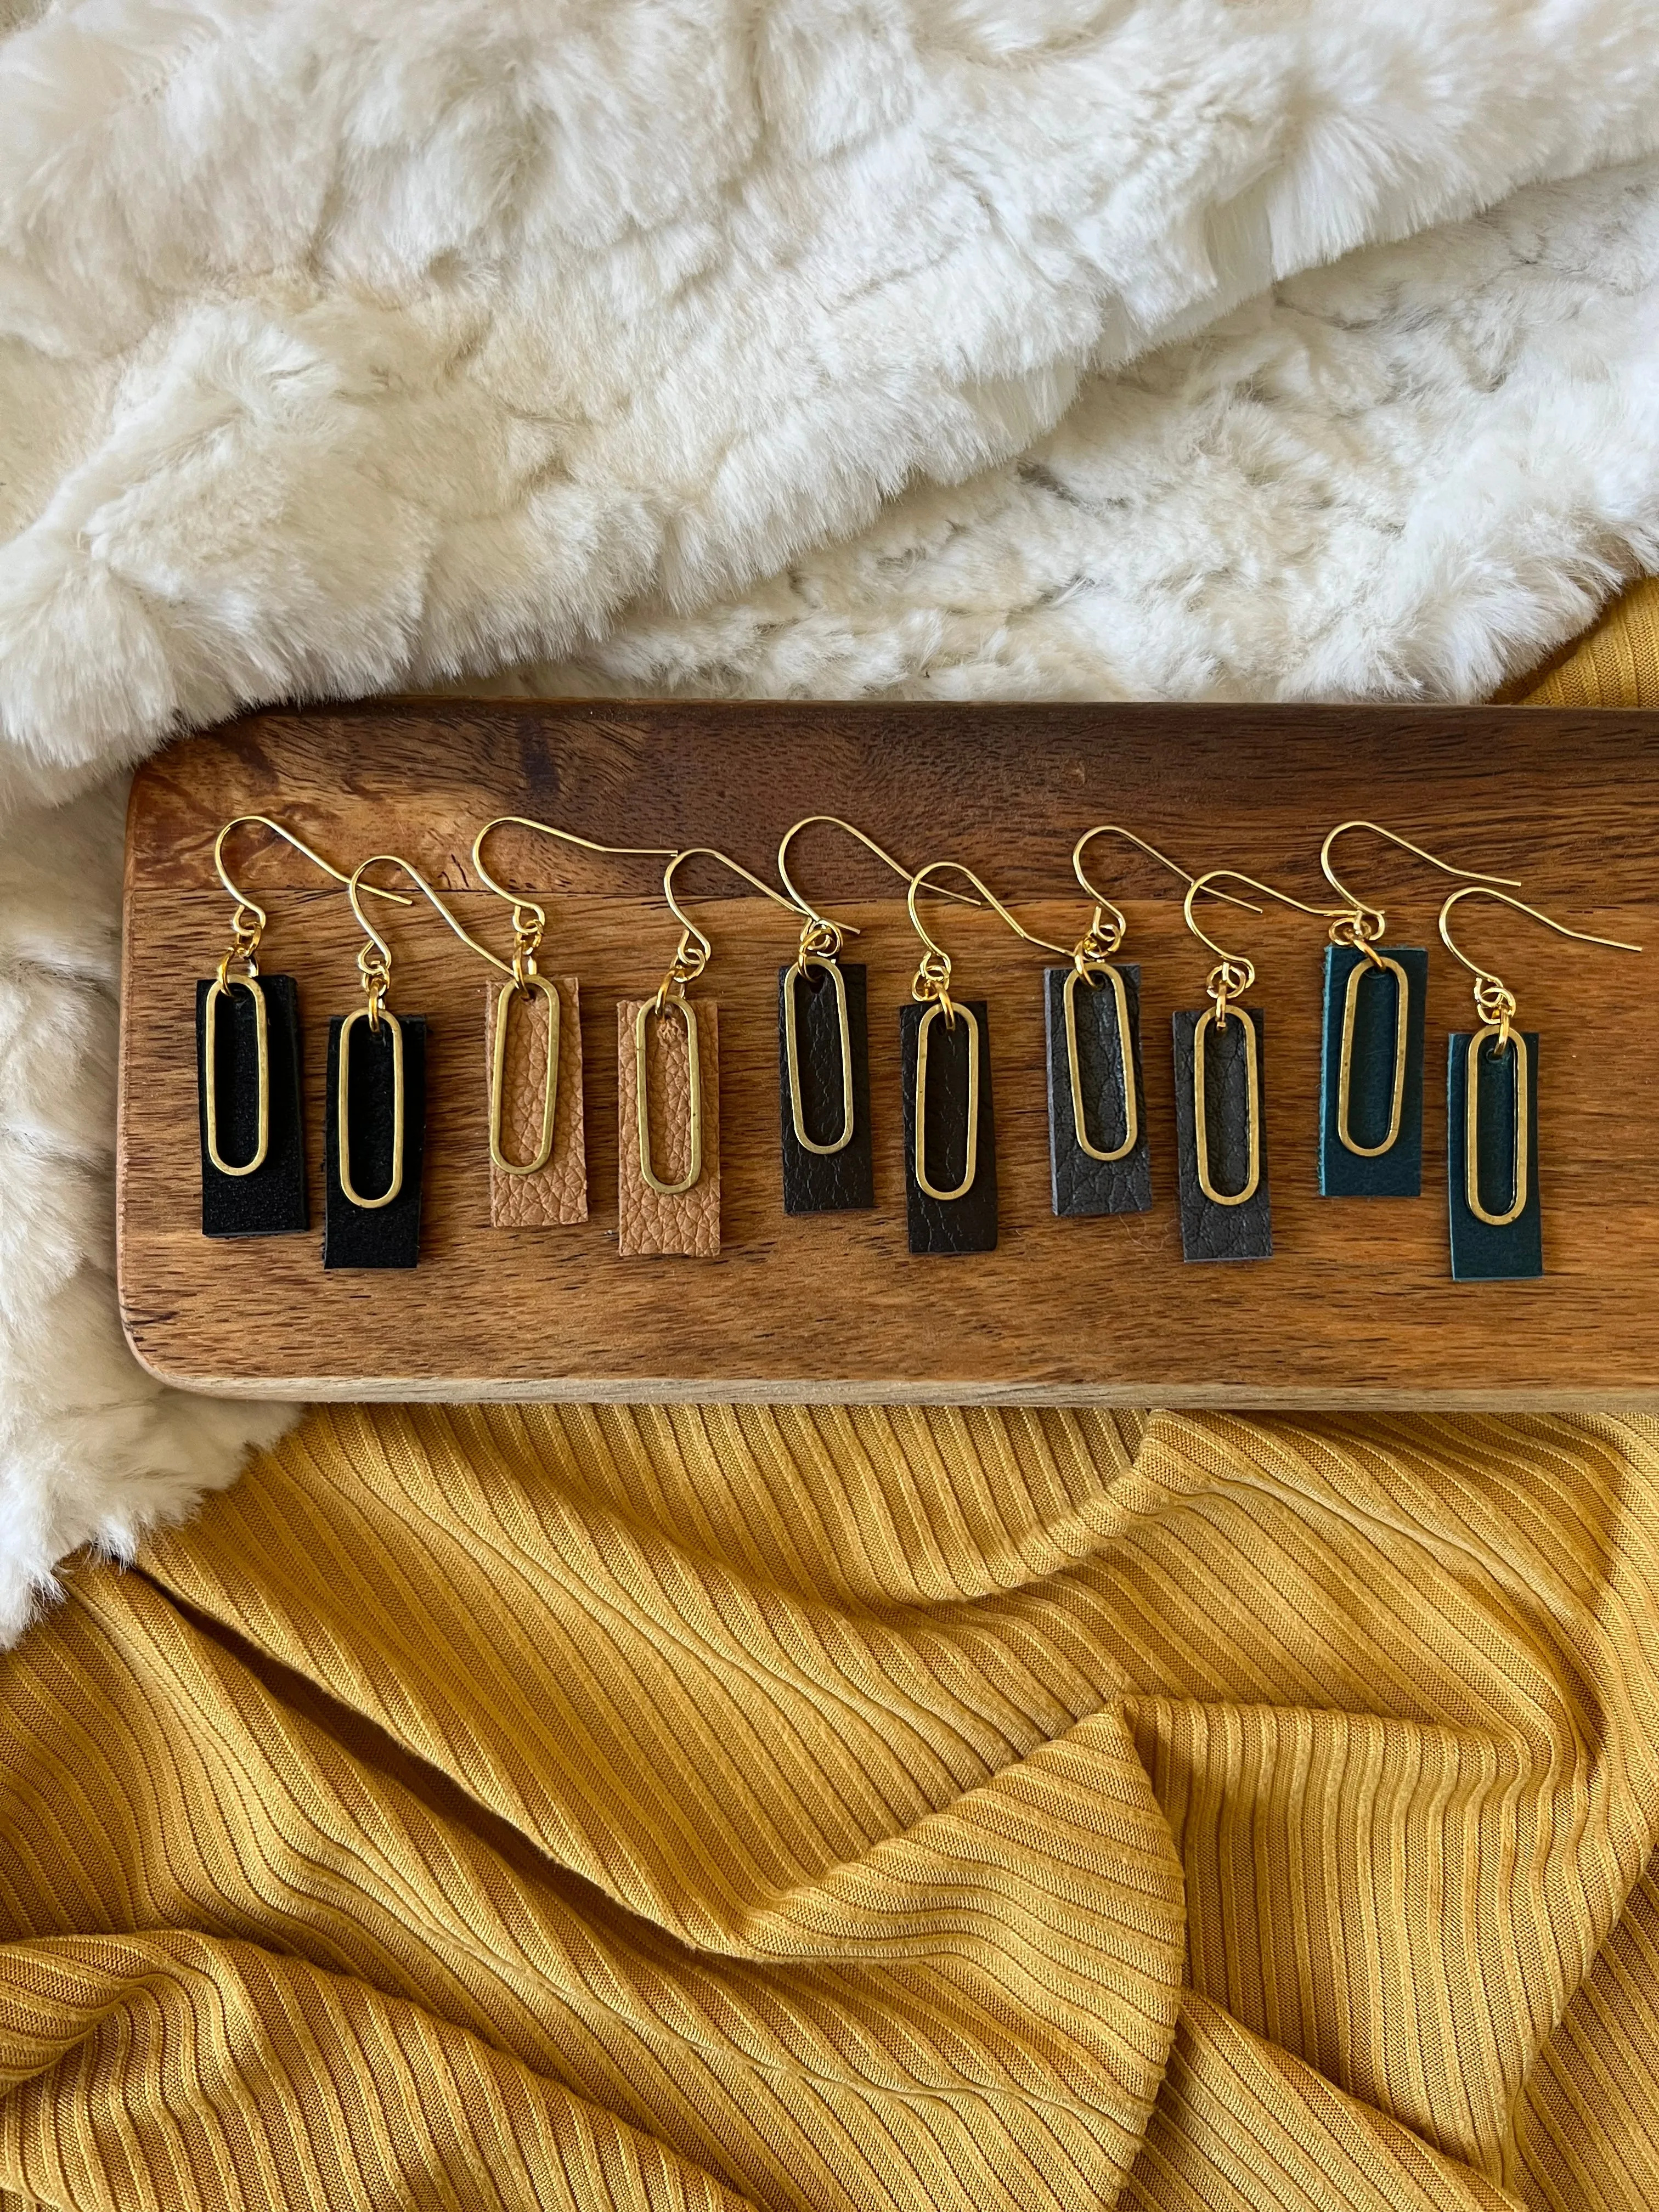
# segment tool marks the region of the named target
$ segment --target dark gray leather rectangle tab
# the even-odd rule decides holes
[[[371,1208],[353,1205],[341,1187],[339,1134],[337,1109],[342,1017],[330,1024],[326,1085],[324,1267],[330,1269],[408,1268],[417,1263],[420,1237],[425,1103],[426,1020],[420,1017],[399,1016],[403,1036],[404,1103],[404,1162],[402,1188],[390,1205]],[[361,1195],[372,1197],[385,1190],[392,1181],[393,1123],[392,1054],[390,1032],[384,1023],[378,1036],[360,1022],[350,1036],[349,1147],[352,1184]]]
[[[1241,1012],[1254,1024],[1256,1067],[1255,1117],[1258,1133],[1259,1177],[1254,1194],[1240,1204],[1220,1204],[1206,1196],[1199,1176],[1194,1076],[1194,1038],[1200,1011],[1176,1012],[1173,1017],[1174,1066],[1180,1214],[1184,1259],[1189,1261],[1259,1260],[1272,1256],[1266,1099],[1265,1024],[1259,1008],[1233,1008],[1225,1024],[1206,1032],[1206,1106],[1211,1185],[1224,1195],[1243,1189],[1248,1182],[1249,1139],[1248,1033]]]
[[[849,1140],[836,1152],[817,1153],[798,1139],[791,1085],[787,1022],[789,993],[793,994],[798,1069],[803,1125],[814,1144],[833,1143],[842,1132],[846,1107],[840,1003],[833,975],[825,966],[809,965],[803,977],[793,962],[779,970],[779,1050],[783,1196],[785,1211],[793,1214],[870,1207],[874,1202],[867,1026],[866,969],[862,963],[837,963],[845,997],[848,1050],[851,1059],[853,1127]]]
[[[1139,966],[1124,963],[1116,969],[1122,981],[1131,1044],[1129,1069],[1137,1109],[1137,1140],[1120,1160],[1098,1161],[1079,1142],[1065,1008],[1067,979],[1076,972],[1072,967],[1044,969],[1052,1204],[1056,1216],[1083,1217],[1147,1212],[1152,1205],[1139,1025]],[[1127,1135],[1127,1104],[1116,998],[1109,978],[1079,981],[1072,997],[1086,1136],[1100,1150],[1114,1150]]]
[[[1399,1134],[1387,1151],[1368,1157],[1343,1144],[1339,1126],[1341,1050],[1349,979],[1357,969],[1367,969],[1356,989],[1346,1129],[1354,1143],[1372,1146],[1386,1140],[1392,1116],[1397,1054],[1399,979],[1350,945],[1329,945],[1325,956],[1320,1131],[1320,1185],[1322,1194],[1331,1197],[1417,1197],[1421,1192],[1425,1031],[1429,957],[1424,948],[1378,945],[1377,955],[1397,963],[1407,979],[1405,1054]]]
[[[976,1024],[979,1069],[975,1173],[972,1183],[960,1198],[935,1199],[921,1188],[915,1175],[915,1140],[919,1046],[923,1019],[932,1008],[914,1003],[900,1008],[901,1063],[909,1249],[916,1255],[990,1251],[997,1243],[998,1199],[989,1037],[986,1001],[958,1001],[953,1030],[940,1014],[929,1028],[924,1159],[929,1181],[942,1191],[954,1189],[966,1176],[969,1057]]]
[[[209,1149],[206,1051],[207,1003],[213,979],[198,979],[195,996],[199,1133],[202,1160],[202,1226],[204,1236],[218,1238],[252,1237],[304,1232],[309,1224],[301,1078],[301,1042],[296,983],[290,975],[271,975],[258,978],[265,1005],[268,1140],[264,1161],[249,1174],[228,1176],[214,1166]],[[218,1000],[215,1020],[216,1127],[219,1157],[234,1166],[253,1158],[258,1151],[258,1092],[256,1005],[246,982],[234,978],[230,992]]]
[[[1510,1036],[1522,1038],[1526,1053],[1527,1139],[1525,1152],[1527,1200],[1514,1221],[1499,1226],[1481,1220],[1468,1205],[1467,1178],[1467,1090],[1471,1032],[1452,1033],[1448,1039],[1448,1191],[1451,1273],[1455,1281],[1534,1279],[1542,1275],[1541,1214],[1537,1170],[1537,1078],[1539,1041],[1537,1033],[1516,1031]],[[1495,1059],[1490,1038],[1481,1046],[1477,1129],[1477,1154],[1480,1164],[1477,1194],[1487,1212],[1503,1213],[1513,1202],[1515,1195],[1517,1055],[1512,1049]]]

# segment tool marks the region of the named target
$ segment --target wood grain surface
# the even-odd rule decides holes
[[[137,775],[129,823],[119,1157],[119,1291],[131,1343],[154,1374],[193,1389],[268,1395],[1040,1401],[1474,1407],[1659,1406],[1659,1048],[1651,963],[1567,944],[1483,901],[1461,909],[1468,945],[1518,988],[1523,1024],[1541,1032],[1540,1146],[1547,1274],[1541,1281],[1454,1285],[1448,1274],[1443,1100],[1446,1031],[1472,1025],[1468,980],[1437,945],[1438,878],[1370,839],[1344,848],[1352,881],[1388,907],[1393,941],[1431,945],[1425,1195],[1414,1201],[1322,1201],[1316,1183],[1322,925],[1293,914],[1211,908],[1215,933],[1254,955],[1273,1038],[1269,1098],[1275,1258],[1239,1267],[1183,1266],[1175,1207],[1170,1014],[1200,1003],[1208,957],[1185,933],[1175,880],[1110,840],[1091,860],[1132,923],[1123,957],[1139,961],[1154,1204],[1146,1216],[1057,1220],[1049,1209],[1041,956],[986,913],[934,907],[963,993],[990,1002],[1002,1235],[994,1255],[913,1259],[906,1249],[896,1035],[916,954],[898,882],[834,831],[807,832],[791,855],[804,890],[864,929],[854,952],[868,964],[877,1204],[873,1212],[787,1218],[781,1206],[775,972],[794,948],[789,918],[704,860],[678,878],[715,945],[704,990],[720,1006],[722,1243],[718,1260],[617,1256],[617,1003],[656,985],[675,941],[652,862],[598,860],[512,830],[491,847],[491,865],[550,906],[546,969],[580,977],[590,1218],[563,1228],[492,1229],[485,1115],[485,970],[424,907],[390,915],[396,1007],[432,1024],[422,1262],[412,1273],[324,1275],[315,1236],[242,1244],[201,1237],[191,1006],[225,944],[228,906],[210,869],[216,829],[240,811],[273,812],[338,860],[399,850],[432,875],[468,927],[505,951],[506,909],[471,880],[470,842],[490,813],[522,811],[611,842],[714,842],[769,875],[781,830],[808,811],[843,812],[911,861],[957,855],[981,869],[1036,933],[1071,944],[1087,916],[1068,870],[1073,840],[1091,822],[1122,821],[1194,866],[1236,865],[1316,899],[1318,841],[1334,820],[1368,815],[1461,860],[1524,878],[1526,894],[1580,926],[1659,947],[1659,716],[1500,709],[380,702],[343,710],[269,713],[170,747]],[[239,832],[232,863],[271,913],[262,964],[300,979],[314,1220],[321,1221],[322,1076],[327,1018],[356,1004],[357,931],[344,898],[277,840]]]

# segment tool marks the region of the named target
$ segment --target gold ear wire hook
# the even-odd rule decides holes
[[[1346,909],[1314,906],[1234,868],[1223,867],[1205,872],[1191,882],[1183,900],[1183,916],[1192,933],[1218,957],[1218,966],[1212,970],[1206,988],[1216,1002],[1218,1026],[1225,1026],[1228,999],[1240,997],[1253,987],[1255,978],[1255,964],[1248,957],[1233,953],[1223,947],[1196,922],[1193,911],[1194,898],[1210,890],[1218,877],[1237,881],[1277,902],[1316,918],[1332,919]]]
[[[702,1093],[698,1009],[685,995],[685,987],[702,972],[713,953],[710,939],[683,908],[674,895],[673,878],[678,867],[690,859],[704,856],[716,861],[791,914],[806,914],[799,902],[783,896],[720,849],[704,846],[681,848],[672,854],[663,873],[663,891],[668,907],[682,927],[679,943],[656,994],[639,1003],[634,1022],[636,1131],[640,1172],[646,1185],[665,1199],[678,1197],[695,1186],[702,1174]],[[684,1173],[672,1183],[659,1176],[653,1165],[647,1060],[647,1023],[652,1013],[665,1019],[671,1005],[676,1007],[684,1027],[687,1084],[687,1163]]]
[[[673,853],[664,871],[663,892],[671,911],[681,926],[681,940],[656,998],[660,1011],[670,998],[681,996],[684,986],[702,974],[712,955],[712,943],[706,934],[680,906],[673,891],[673,878],[679,866],[690,859],[706,856],[728,869],[787,911],[811,919],[809,909],[798,899],[782,895],[720,849],[704,846],[682,848]]]
[[[1368,818],[1341,822],[1327,835],[1321,848],[1320,864],[1327,880],[1348,905],[1334,921],[1329,933],[1332,942],[1352,944],[1376,967],[1382,964],[1372,948],[1387,929],[1385,910],[1360,900],[1337,876],[1331,856],[1337,838],[1351,831],[1365,830],[1381,837],[1441,872],[1477,884],[1502,884],[1517,888],[1520,879],[1454,866],[1426,848]]]
[[[391,945],[369,921],[361,903],[361,891],[379,892],[376,886],[362,883],[366,870],[381,863],[399,866],[461,942],[499,972],[511,976],[514,969],[471,935],[420,872],[403,856],[390,852],[371,855],[360,863],[345,882],[352,909],[369,941],[358,954],[357,963],[369,1000],[370,1028],[377,1030],[381,1005],[390,984],[392,957]]]
[[[925,949],[912,988],[912,998],[920,1002],[937,1000],[949,1028],[954,1027],[956,1012],[949,990],[951,971],[951,957],[930,934],[921,921],[917,908],[917,897],[921,890],[933,887],[929,879],[937,870],[950,867],[965,877],[982,899],[1014,933],[1024,941],[1069,960],[1072,949],[1054,945],[1029,931],[971,868],[952,859],[931,861],[912,876],[906,898],[910,921]]]
[[[908,884],[912,874],[876,841],[844,817],[822,812],[802,818],[786,831],[779,844],[776,864],[779,878],[799,909],[807,917],[802,933],[800,955],[836,958],[845,937],[861,933],[854,925],[836,922],[822,914],[800,895],[787,872],[787,858],[788,847],[797,835],[812,825],[822,824],[837,827],[873,853],[886,866]],[[975,907],[980,902],[970,896],[930,884],[937,896]]]
[[[1158,848],[1125,827],[1114,823],[1099,823],[1084,832],[1074,845],[1072,858],[1074,874],[1082,889],[1095,902],[1096,911],[1086,936],[1073,957],[1109,960],[1127,935],[1127,921],[1121,908],[1094,885],[1082,866],[1082,856],[1088,845],[1099,836],[1112,835],[1127,840],[1190,885],[1196,878]],[[1211,895],[1255,913],[1261,909],[1226,892],[1214,891]],[[1106,913],[1113,917],[1109,933],[1102,927]]]
[[[1540,910],[1486,883],[1472,883],[1449,894],[1439,912],[1439,933],[1447,948],[1475,979],[1473,998],[1481,1022],[1497,1030],[1497,1052],[1501,1054],[1508,1047],[1510,1024],[1517,1010],[1515,995],[1494,972],[1469,959],[1455,943],[1448,926],[1451,911],[1460,902],[1469,897],[1484,896],[1509,906],[1565,938],[1610,949],[1640,954],[1642,946],[1572,928]]]
[[[1190,883],[1183,898],[1183,915],[1189,931],[1218,957],[1206,981],[1206,991],[1214,1004],[1195,1018],[1192,1039],[1192,1105],[1195,1170],[1200,1188],[1209,1203],[1231,1209],[1248,1203],[1261,1188],[1262,1111],[1260,1050],[1255,1020],[1246,1006],[1237,1012],[1243,1029],[1248,1155],[1243,1180],[1237,1191],[1224,1192],[1213,1181],[1210,1147],[1206,1068],[1207,1041],[1210,1030],[1224,1031],[1230,1020],[1229,1000],[1243,998],[1255,984],[1255,963],[1219,945],[1194,919],[1194,902],[1201,893],[1210,892],[1219,877],[1232,880],[1291,908],[1319,918],[1331,919],[1340,909],[1316,907],[1235,868],[1209,869]]]
[[[351,878],[276,820],[261,814],[251,813],[231,818],[218,832],[213,851],[214,866],[224,890],[237,903],[231,927],[235,942],[222,964],[221,981],[227,981],[223,972],[230,958],[240,957],[250,963],[249,974],[257,973],[256,950],[269,920],[264,908],[236,884],[224,861],[224,846],[233,832],[242,825],[257,824],[272,831],[334,881],[348,888]],[[405,895],[368,885],[374,895],[405,907],[412,902]]]
[[[471,850],[473,866],[484,886],[512,907],[515,945],[513,969],[515,984],[521,991],[536,973],[535,957],[547,924],[546,910],[539,902],[502,884],[489,872],[482,856],[484,842],[494,830],[508,826],[522,827],[587,851],[608,856],[672,858],[676,848],[670,847],[640,847],[605,844],[536,818],[511,814],[491,818],[477,834]]]

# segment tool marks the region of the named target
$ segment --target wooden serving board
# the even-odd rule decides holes
[[[1541,1031],[1540,1146],[1547,1273],[1541,1281],[1454,1285],[1448,1275],[1443,1103],[1446,1030],[1472,1024],[1468,980],[1437,945],[1440,878],[1368,839],[1345,849],[1352,878],[1389,907],[1391,939],[1431,946],[1425,1192],[1419,1201],[1329,1201],[1316,1195],[1316,1133],[1322,925],[1278,908],[1256,917],[1214,906],[1214,927],[1256,957],[1269,1045],[1267,1120],[1277,1257],[1259,1264],[1183,1266],[1175,1206],[1170,1013],[1200,1004],[1209,957],[1184,931],[1175,880],[1113,840],[1090,856],[1132,922],[1124,957],[1139,961],[1155,1209],[1141,1218],[1056,1220],[1049,1207],[1041,962],[990,914],[934,906],[963,994],[989,1000],[1000,1195],[1000,1247],[989,1255],[913,1259],[905,1238],[897,1034],[916,955],[899,883],[834,831],[808,832],[793,852],[803,889],[865,930],[848,954],[867,962],[878,1203],[873,1212],[789,1218],[781,1209],[775,970],[794,949],[788,917],[705,861],[680,878],[715,947],[702,992],[720,1004],[724,1250],[715,1261],[617,1255],[616,1001],[655,986],[675,940],[652,862],[599,860],[515,832],[501,833],[491,864],[550,905],[544,969],[580,978],[591,1218],[558,1231],[490,1228],[485,1124],[484,970],[426,907],[386,912],[397,962],[392,1004],[431,1023],[422,1261],[411,1273],[324,1273],[319,1237],[216,1243],[200,1236],[192,992],[223,949],[228,908],[210,865],[217,827],[241,811],[276,813],[338,860],[399,850],[431,874],[470,928],[504,951],[506,909],[471,880],[470,842],[489,815],[523,811],[609,842],[714,843],[769,875],[781,830],[810,811],[844,813],[910,861],[957,855],[980,869],[1037,933],[1069,945],[1086,919],[1068,858],[1082,828],[1119,820],[1195,866],[1235,865],[1317,899],[1317,844],[1338,818],[1370,816],[1462,860],[1523,878],[1527,894],[1582,927],[1659,948],[1659,716],[1530,710],[383,702],[342,710],[264,714],[168,749],[137,775],[129,826],[119,1154],[119,1291],[131,1344],[152,1373],[187,1388],[252,1395],[1547,1407],[1659,1407],[1659,1046],[1653,963],[1571,945],[1481,901],[1462,909],[1468,941],[1518,988],[1524,1025]],[[326,1020],[357,1003],[356,929],[344,897],[278,842],[240,832],[234,864],[271,914],[263,964],[300,979],[314,1223],[319,1220]]]

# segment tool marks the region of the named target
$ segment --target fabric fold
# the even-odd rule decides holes
[[[242,2144],[284,2137],[301,2161],[346,2160],[330,2203],[532,2203],[500,2117],[508,2106],[564,2147],[573,2202],[657,2204],[702,2189],[800,2208],[1205,2206],[1236,2197],[1285,2212],[1637,2210],[1607,2178],[1659,2156],[1639,2096],[1659,1996],[1653,1899],[1659,1645],[1651,1628],[1659,1427],[1640,1419],[1224,1417],[958,1410],[358,1407],[315,1413],[188,1528],[152,1538],[136,1572],[84,1565],[64,1603],[0,1663],[1,2181],[79,2207],[118,2166],[129,2202],[292,2203]]]

